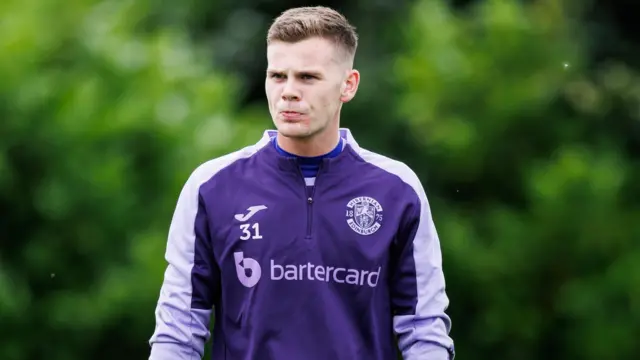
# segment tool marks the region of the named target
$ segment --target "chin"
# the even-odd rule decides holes
[[[300,123],[292,123],[279,121],[277,125],[277,129],[279,133],[286,137],[295,138],[306,138],[314,134],[313,130],[308,127],[308,125]]]

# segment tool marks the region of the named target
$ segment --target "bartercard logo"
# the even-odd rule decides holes
[[[270,263],[270,280],[275,281],[316,281],[328,283],[346,284],[350,285],[376,287],[380,278],[381,266],[373,270],[365,270],[341,267],[328,266],[318,265],[310,263],[302,264],[279,264],[271,258]],[[236,270],[238,278],[242,285],[249,288],[254,287],[259,281],[262,276],[262,272],[260,264],[256,260],[244,256],[243,252],[236,252],[234,255]]]
[[[256,285],[260,279],[262,273],[261,268],[259,264],[256,260],[250,258],[244,257],[243,252],[235,252],[234,255],[235,265],[238,278],[242,285],[246,287],[250,288]]]
[[[341,284],[346,284],[362,286],[376,287],[379,279],[381,267],[379,267],[374,271],[361,270],[348,268],[317,265],[311,263],[295,265],[277,265],[273,259],[270,260],[271,276],[271,280],[302,280],[328,282],[333,282]]]

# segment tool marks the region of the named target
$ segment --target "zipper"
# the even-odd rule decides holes
[[[310,239],[312,236],[313,210],[313,204],[314,200],[313,196],[315,191],[315,185],[311,187],[306,186],[306,184],[305,184],[307,195],[308,195],[307,200],[307,228],[306,239]]]
[[[322,163],[321,163],[316,174],[315,181],[313,186],[307,186],[306,181],[304,175],[299,166],[298,169],[299,173],[302,179],[303,185],[305,189],[305,194],[307,206],[307,223],[305,239],[311,239],[313,230],[313,205],[315,201],[314,197],[315,191],[317,184],[318,178],[322,169]]]

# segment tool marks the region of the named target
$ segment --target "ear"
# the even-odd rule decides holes
[[[341,89],[341,95],[340,100],[344,103],[351,101],[355,96],[359,85],[360,79],[360,75],[358,71],[354,69],[349,69],[347,73],[346,77],[342,84]]]

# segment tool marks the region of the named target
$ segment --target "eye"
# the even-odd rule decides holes
[[[306,80],[310,80],[317,79],[317,77],[313,75],[309,74],[302,74],[300,77],[301,79]]]
[[[286,76],[284,74],[278,73],[270,73],[269,76],[270,78],[277,79],[284,79]]]

